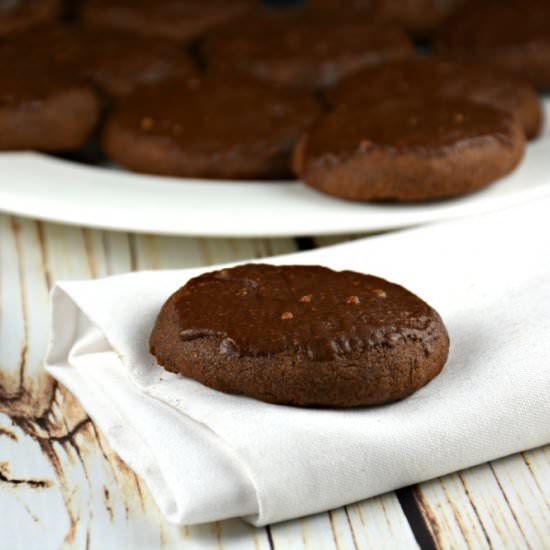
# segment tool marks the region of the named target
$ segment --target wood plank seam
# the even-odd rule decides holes
[[[273,536],[270,525],[269,525],[264,529],[266,529],[267,537],[270,550],[275,550],[275,545],[273,540]]]
[[[353,540],[354,548],[357,549],[359,548],[356,535],[355,530],[352,523],[350,519],[348,507],[346,506],[345,505],[344,510],[344,511],[346,518],[351,534]]]
[[[532,477],[536,486],[543,498],[545,497],[544,492],[541,486],[537,477],[534,472],[530,461],[527,455],[526,451],[520,453]],[[550,502],[546,498],[545,501],[546,505],[550,515]]]
[[[498,487],[510,511],[515,523],[525,542],[528,548],[532,548],[531,547],[514,510],[510,503],[507,495],[503,488],[499,478],[496,473],[493,464],[489,461],[488,466],[496,481]]]
[[[21,299],[23,327],[23,332],[24,342],[20,351],[19,372],[19,389],[14,397],[19,400],[23,398],[24,388],[24,382],[27,359],[28,347],[28,321],[27,314],[28,302],[25,290],[24,279],[24,271],[22,257],[22,249],[20,239],[20,229],[15,219],[11,218],[11,224],[17,256],[17,265]]]
[[[42,221],[38,221],[34,223],[36,224],[39,246],[41,253],[41,260],[43,272],[44,273],[48,289],[52,290],[51,289],[53,286],[52,274],[51,274],[48,263],[48,250],[46,244],[44,225]]]
[[[457,475],[464,489],[466,495],[481,529],[484,536],[489,547],[493,549],[493,544],[486,528],[481,517],[476,504],[470,493],[469,488],[465,481],[464,476],[461,471]],[[466,533],[461,529],[463,535],[466,541],[468,541],[468,537]]]
[[[417,543],[422,550],[432,550],[439,547],[438,543],[440,531],[436,520],[427,507],[423,503],[423,496],[418,490],[418,486],[412,486],[396,490],[398,500],[415,537]]]

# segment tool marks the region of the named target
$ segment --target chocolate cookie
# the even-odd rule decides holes
[[[274,88],[250,79],[197,78],[177,81],[142,88],[118,105],[106,125],[102,141],[104,151],[114,161],[132,170],[172,176],[234,179],[271,179],[286,178],[291,174],[289,156],[295,142],[303,131],[307,129],[321,110],[315,99],[308,95]]]
[[[249,264],[204,274],[193,279],[171,296],[162,308],[150,338],[150,351],[165,369],[194,379],[219,391],[241,394],[268,402],[306,406],[350,407],[379,404],[406,397],[427,383],[442,370],[448,355],[449,341],[446,329],[438,313],[419,298],[402,287],[379,278],[350,271],[336,272],[320,266],[276,266],[264,264]]]
[[[209,69],[217,71],[242,72],[280,85],[307,88],[317,88],[331,85],[345,76],[368,66],[412,56],[412,46],[405,34],[397,28],[376,25],[345,12],[338,14],[305,10],[286,12],[279,14],[257,14],[244,17],[219,29],[206,38],[202,51]]]
[[[499,0],[478,5],[472,5],[471,9],[465,10],[452,19],[441,33],[437,42],[437,51],[460,60],[469,60],[494,66],[519,76],[544,89],[550,87],[550,4],[545,0],[503,1]]]
[[[84,71],[94,83],[108,94],[115,97],[119,97],[127,95],[139,85],[155,83],[170,79],[189,77],[195,73],[195,69],[189,55],[170,42],[158,38],[140,37],[131,34],[109,31],[89,31],[83,34],[83,38],[87,41],[87,48],[82,57]]]
[[[99,100],[89,85],[75,76],[57,72],[48,67],[30,67],[20,64],[17,58],[6,58],[0,54],[0,64],[2,68],[0,75],[0,150],[18,150],[61,151],[77,149],[85,142],[97,123],[99,115]]]
[[[197,37],[214,27],[231,20],[256,7],[258,2],[254,0],[184,0],[85,0],[81,12],[81,18],[85,24],[114,29],[130,31],[138,34],[165,38],[180,41],[189,41]]]
[[[0,37],[5,37],[42,24],[57,18],[61,10],[61,0],[10,0],[0,2]]]
[[[519,162],[523,154],[525,142],[524,133],[517,119],[508,112],[467,100],[432,97],[428,99],[395,99],[372,105],[359,105],[343,104],[319,120],[297,146],[294,153],[294,167],[297,174],[310,186],[329,194],[354,200],[371,200],[416,201],[445,198],[469,193],[485,186],[510,172]]]
[[[22,33],[0,47],[0,51],[6,56],[12,56],[28,66],[38,66],[49,65],[58,70],[80,75],[90,81],[108,95],[116,97],[127,95],[137,86],[172,78],[186,77],[193,74],[195,70],[188,54],[172,43],[161,39],[142,37],[129,33],[89,29],[59,24],[45,26],[35,30]]]
[[[492,68],[480,65],[460,63],[432,57],[423,58],[417,57],[371,68],[349,76],[332,89],[327,91],[326,95],[332,104],[351,103],[375,104],[389,98],[404,98],[412,96],[420,96],[429,97],[435,93],[448,97],[470,99],[511,112],[520,119],[528,139],[536,137],[540,131],[543,118],[541,105],[537,94],[531,85]]]
[[[370,18],[393,22],[403,28],[408,32],[416,36],[424,37],[431,34],[445,22],[451,15],[459,10],[469,0],[351,0],[311,0],[312,6],[322,9],[341,9],[354,10]]]

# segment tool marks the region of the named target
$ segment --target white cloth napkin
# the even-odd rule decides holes
[[[411,397],[390,405],[344,411],[303,409],[274,405],[217,392],[188,379],[164,372],[148,353],[148,338],[161,304],[175,289],[206,268],[180,271],[142,272],[93,281],[59,283],[52,293],[52,329],[46,369],[74,393],[121,457],[146,481],[165,516],[174,522],[191,524],[238,516],[259,525],[322,511],[489,460],[550,442],[550,201],[546,200],[484,216],[420,228],[274,259],[275,263],[323,264],[338,269],[350,269],[375,274],[404,285],[435,307],[446,322],[451,338],[451,354],[443,373]]]

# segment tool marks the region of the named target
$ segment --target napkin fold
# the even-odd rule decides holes
[[[148,338],[161,305],[173,291],[206,268],[177,271],[141,272],[92,281],[58,283],[52,293],[51,342],[46,361],[46,370],[74,393],[121,458],[146,481],[163,514],[172,522],[191,524],[241,516],[256,526],[330,509],[483,462],[550,442],[550,200],[545,200],[479,217],[414,229],[273,259],[273,263],[323,264],[336,269],[349,269],[377,275],[408,287],[440,312],[449,330],[452,348],[445,370],[428,385],[402,401],[382,406],[349,410],[303,409],[270,404],[214,391],[194,381],[164,371],[148,353]]]

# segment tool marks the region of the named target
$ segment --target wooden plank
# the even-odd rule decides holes
[[[350,548],[361,550],[384,548],[418,548],[416,540],[398,501],[394,493],[384,495],[326,513],[274,525],[270,527],[271,538],[275,548],[298,550],[323,548],[330,549],[345,549]]]
[[[500,489],[513,515],[515,522],[529,547],[534,548],[543,548],[550,544],[550,446],[529,453],[529,452],[512,456],[493,462],[490,466]],[[531,455],[540,457],[540,462],[534,460],[530,464],[529,459]]]
[[[31,549],[40,547],[46,550],[60,548],[70,528],[70,520],[65,507],[63,495],[59,487],[54,466],[46,457],[38,440],[30,436],[6,415],[0,413],[0,508],[2,515],[2,547],[8,549]]]
[[[438,548],[491,548],[491,542],[486,533],[485,527],[474,504],[470,501],[462,480],[459,475],[452,475],[430,481],[421,485],[417,493],[417,497],[421,510],[432,536],[436,542]]]
[[[331,520],[332,511],[330,515],[327,513],[319,514],[296,520],[284,522],[271,526],[271,539],[276,550],[282,549],[295,550],[332,550],[343,547],[339,545]],[[351,531],[349,525],[344,529],[339,525],[338,532],[341,539],[345,538],[349,541],[352,541]],[[354,548],[349,545],[343,548]]]
[[[41,235],[36,224],[27,220],[10,218],[6,216],[0,216],[0,302],[2,308],[0,314],[0,411],[25,415],[32,409],[34,415],[41,416],[45,411],[52,396],[54,385],[41,367],[42,359],[47,344],[49,275],[46,267]]]
[[[505,458],[422,484],[417,491],[417,497],[425,519],[440,548],[545,548],[550,540],[550,447],[539,449]]]
[[[243,240],[229,239],[196,239],[154,236],[150,235],[132,235],[132,245],[135,264],[134,268],[138,270],[149,269],[177,269],[252,259],[288,253],[296,251],[296,245],[293,239],[275,239],[271,240],[263,239],[256,240],[252,239]]]
[[[0,348],[0,394],[4,401],[17,399],[21,393],[22,358],[25,352],[26,339],[23,306],[23,294],[20,281],[20,270],[15,233],[11,224],[11,220],[4,216],[0,216],[0,303],[2,307],[2,314],[0,318],[0,337],[2,344]]]
[[[268,549],[269,545],[266,531],[254,528],[237,520],[210,525],[185,528],[168,524],[163,519],[147,489],[118,457],[114,455],[90,421],[86,422],[73,433],[60,438],[41,438],[31,437],[4,415],[0,415],[0,432],[2,439],[0,450],[0,507],[3,513],[3,520],[26,528],[9,530],[2,543],[5,548],[126,548],[173,548],[185,542],[185,548],[248,548]]]
[[[360,550],[386,548],[393,548],[406,549],[419,547],[406,517],[403,512],[395,493],[389,493],[347,507],[347,519],[350,524],[356,546]]]
[[[531,473],[538,489],[544,498],[549,512],[550,512],[550,445],[541,448],[521,453],[525,462]]]

